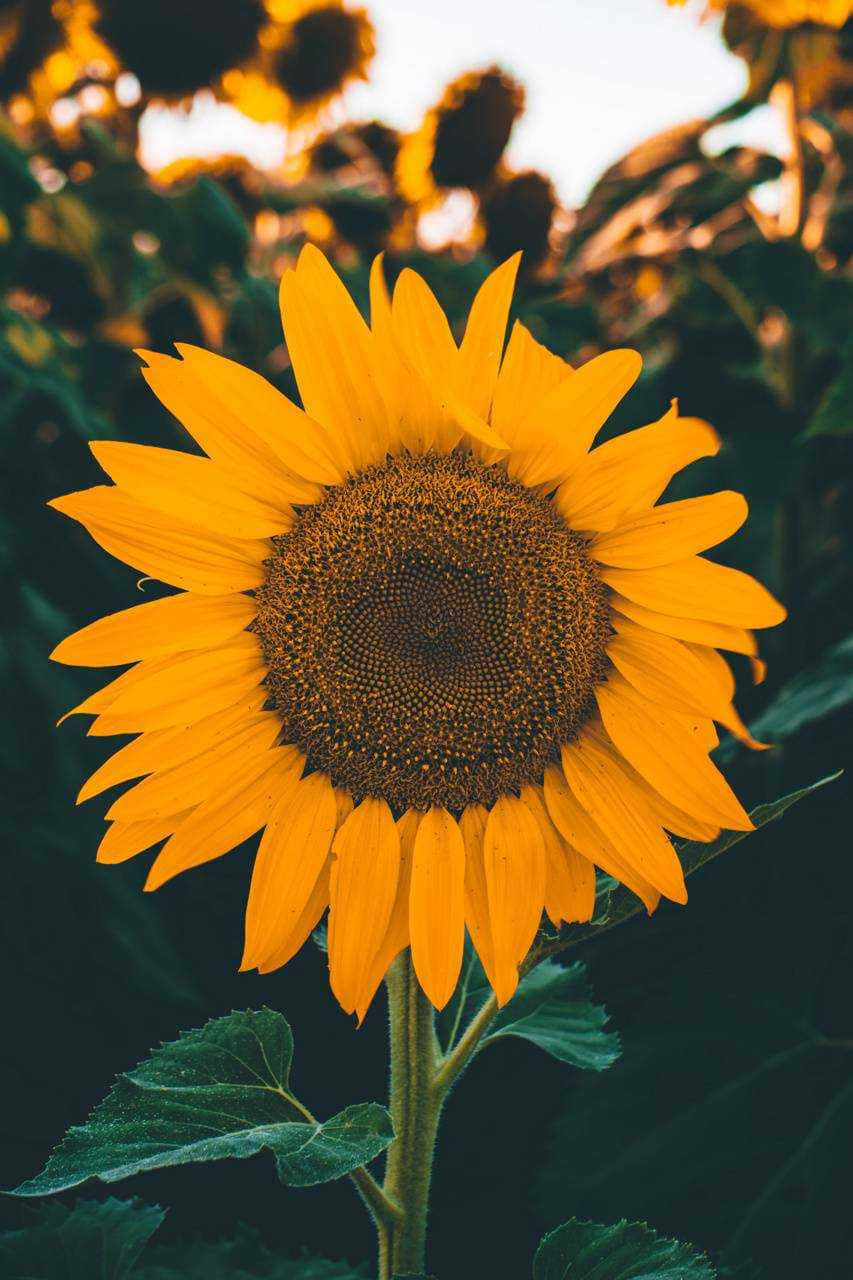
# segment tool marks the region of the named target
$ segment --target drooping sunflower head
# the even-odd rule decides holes
[[[201,0],[184,0],[179,4],[156,0],[141,5],[131,0],[99,0],[99,17],[96,23],[97,32],[115,52],[123,65],[135,74],[147,95],[173,100],[189,96],[199,89],[211,85],[222,73],[250,56],[268,17],[262,0],[233,0],[226,4],[209,4]]]
[[[367,69],[375,53],[374,31],[366,11],[347,7],[342,0],[311,0],[296,5],[294,14],[274,55],[273,78],[283,90],[298,112],[315,111],[340,93],[351,80],[366,78]]]
[[[523,262],[528,271],[541,264],[550,253],[550,235],[557,207],[556,193],[550,180],[544,174],[531,170],[510,175],[500,180],[482,201],[480,212],[485,231],[485,247],[495,260],[499,262],[518,250],[523,253]]]
[[[387,177],[393,176],[401,139],[397,130],[381,121],[373,120],[351,123],[320,136],[311,146],[308,153],[308,164],[311,171],[318,173],[331,173],[351,165],[375,164]]]
[[[514,124],[524,108],[523,87],[495,65],[483,71],[467,73],[447,85],[440,101],[426,115],[420,128],[405,140],[398,160],[398,179],[403,195],[414,203],[429,203],[439,190],[461,187],[479,191],[489,182],[504,152]]]
[[[734,680],[718,648],[756,657],[752,628],[776,624],[785,611],[755,580],[700,554],[734,532],[747,515],[744,499],[731,491],[673,502],[659,500],[676,470],[720,447],[712,428],[671,408],[658,420],[591,449],[595,435],[641,371],[637,353],[614,350],[573,369],[516,323],[503,350],[517,256],[489,275],[474,301],[460,344],[423,279],[406,269],[388,297],[379,259],[372,269],[369,327],[319,250],[307,247],[280,285],[284,330],[304,407],[299,409],[256,373],[200,348],[180,345],[178,358],[146,352],[145,379],[207,456],[101,441],[92,450],[113,483],[54,500],[108,551],[178,591],[93,623],[58,646],[56,660],[91,665],[136,664],[74,710],[93,715],[92,734],[138,734],[94,773],[79,799],[142,777],[111,805],[98,859],[115,863],[159,844],[147,888],[221,855],[262,829],[248,900],[243,968],[275,969],[293,956],[328,909],[330,979],[340,1004],[363,1015],[394,956],[409,946],[422,987],[439,1008],[456,987],[466,927],[502,1004],[509,999],[544,911],[555,925],[591,918],[597,867],[622,881],[653,911],[661,895],[684,902],[684,878],[669,834],[710,841],[722,827],[748,829],[750,820],[711,760],[717,722],[751,743],[732,703]]]

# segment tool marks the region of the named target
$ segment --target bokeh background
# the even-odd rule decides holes
[[[780,0],[776,20],[743,5],[669,7],[659,0],[529,0],[525,2],[373,0],[368,10],[340,0],[0,0],[0,513],[4,1010],[2,1185],[33,1175],[69,1124],[82,1120],[115,1075],[181,1029],[228,1010],[270,1004],[295,1028],[297,1092],[321,1115],[384,1090],[385,1032],[381,998],[358,1033],[329,995],[321,952],[310,945],[280,975],[236,975],[252,850],[247,847],[144,897],[144,865],[95,866],[103,802],[73,807],[78,788],[104,752],[74,721],[55,730],[55,720],[95,685],[90,674],[50,665],[48,651],[69,630],[140,599],[136,577],[44,505],[49,497],[100,481],[87,443],[104,436],[189,449],[189,440],[143,385],[133,347],[169,351],[174,340],[203,344],[248,364],[297,397],[277,314],[276,279],[308,239],[324,247],[363,305],[371,256],[384,249],[389,276],[412,264],[429,280],[458,330],[476,288],[496,261],[525,250],[515,312],[544,343],[574,363],[621,344],[641,349],[646,371],[605,434],[657,418],[676,395],[684,413],[710,419],[726,442],[718,459],[692,468],[689,491],[734,486],[750,499],[751,523],[724,556],[766,580],[790,607],[790,622],[766,638],[767,680],[738,667],[742,715],[777,748],[753,758],[723,742],[725,766],[751,804],[811,782],[846,763],[853,692],[850,427],[851,29],[835,3],[829,25]],[[853,1254],[849,1193],[853,1169],[850,787],[842,778],[692,880],[691,903],[630,924],[586,952],[595,991],[623,1036],[624,1058],[607,1073],[582,1076],[512,1041],[476,1063],[451,1100],[438,1159],[430,1267],[443,1280],[525,1276],[540,1233],[569,1217],[640,1218],[709,1250],[724,1277],[782,1280],[843,1275]],[[118,1189],[169,1207],[161,1247],[233,1237],[247,1220],[281,1259],[309,1251],[370,1269],[371,1230],[349,1188],[287,1192],[262,1159],[150,1175]],[[195,1243],[173,1274],[236,1275],[236,1254]],[[1,1200],[2,1227],[17,1230],[33,1220],[33,1207]],[[273,1275],[249,1259],[240,1275]]]

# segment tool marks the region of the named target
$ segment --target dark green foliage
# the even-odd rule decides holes
[[[533,1280],[714,1280],[715,1273],[708,1260],[689,1245],[660,1236],[644,1224],[621,1221],[611,1227],[572,1219],[542,1239],[534,1261]]]
[[[82,1126],[71,1128],[41,1174],[17,1189],[17,1195],[42,1195],[64,1190],[96,1178],[109,1183],[140,1173],[187,1163],[246,1157],[268,1150],[274,1155],[280,1181],[297,1187],[337,1179],[381,1153],[394,1137],[387,1111],[376,1103],[351,1106],[323,1124],[312,1120],[291,1094],[289,1080],[293,1046],[291,1030],[282,1015],[265,1008],[256,1012],[232,1013],[159,1048],[135,1070],[119,1077],[111,1093]]]
[[[0,1263],[6,1280],[107,1280],[123,1280],[132,1273],[134,1280],[362,1280],[367,1274],[359,1267],[303,1254],[296,1258],[269,1250],[255,1230],[240,1223],[233,1238],[214,1240],[191,1239],[165,1244],[150,1241],[166,1215],[160,1207],[147,1205],[137,1199],[125,1201],[112,1198],[102,1202],[79,1200],[71,1206],[52,1202],[31,1213],[32,1223],[18,1230],[0,1234]]]
[[[123,1280],[132,1272],[139,1276],[136,1264],[148,1241],[165,1218],[165,1211],[158,1206],[146,1205],[136,1199],[126,1201],[110,1198],[103,1202],[80,1200],[72,1206],[54,1202],[41,1206],[32,1225],[0,1236],[0,1262],[7,1280],[107,1280]]]

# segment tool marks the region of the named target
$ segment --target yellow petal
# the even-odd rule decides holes
[[[740,717],[733,703],[735,688],[734,678],[726,660],[713,648],[688,642],[685,646],[697,662],[703,673],[703,683],[707,688],[715,690],[719,698],[718,711],[713,717],[749,748],[755,750],[767,750],[771,744],[762,743],[754,739]]]
[[[149,387],[163,404],[178,420],[209,457],[228,473],[237,487],[262,499],[287,503],[295,499],[294,494],[300,490],[299,477],[285,466],[254,428],[254,421],[248,421],[247,404],[224,403],[213,391],[208,377],[204,377],[197,363],[140,349],[137,354],[148,363],[141,371]],[[312,482],[302,479],[301,484],[302,500],[313,501],[317,491]]]
[[[732,703],[735,688],[734,679],[725,660],[712,648],[680,642],[672,637],[651,631],[617,614],[612,618],[616,634],[607,646],[608,655],[621,674],[636,691],[653,701],[689,713],[698,711],[722,724],[753,749],[764,749],[765,745],[755,741],[748,732]]]
[[[747,504],[742,495],[732,491],[723,491],[710,495],[663,504],[619,523],[613,530],[600,534],[591,540],[589,551],[593,558],[607,565],[630,569],[644,569],[672,563],[716,545],[729,537],[742,525],[748,514]]]
[[[400,851],[399,833],[388,805],[384,801],[368,797],[354,809],[335,836],[330,884],[329,947],[330,980],[333,992],[346,1012],[354,1011],[365,986],[370,967],[385,936],[395,898],[399,873]]]
[[[753,657],[758,654],[756,639],[751,632],[745,629],[697,619],[675,617],[653,611],[618,594],[612,594],[610,601],[611,607],[626,617],[640,624],[647,629],[680,639],[744,654]]]
[[[676,472],[697,459],[717,454],[721,440],[708,424],[697,419],[679,417],[675,401],[661,419],[605,442],[581,460],[555,496],[557,507],[573,527],[590,531],[609,530],[629,514],[641,511],[656,502]]]
[[[118,697],[153,675],[169,669],[175,660],[172,654],[142,661],[129,670],[124,672],[104,686],[91,694],[81,702],[67,712],[56,722],[58,726],[72,715],[81,714],[98,714],[106,711]]]
[[[551,820],[540,791],[531,785],[521,790],[521,798],[533,814],[543,839],[546,857],[545,910],[554,926],[559,928],[562,921],[581,922],[591,919],[595,904],[596,878],[593,863],[564,840]]]
[[[684,812],[710,823],[736,830],[753,830],[752,823],[723,776],[708,757],[702,743],[697,741],[695,728],[689,718],[643,698],[618,674],[596,689],[596,699],[607,734],[621,753],[654,788]]]
[[[210,460],[174,450],[116,441],[95,441],[89,445],[99,464],[121,490],[157,511],[213,532],[229,529],[229,536],[240,538],[264,538],[281,533],[292,527],[294,518],[291,506],[277,506],[241,492],[233,485],[227,473]]]
[[[171,585],[209,595],[218,595],[248,590],[261,585],[265,578],[263,562],[272,552],[268,541],[238,539],[204,530],[156,512],[115,487],[97,486],[90,489],[54,499],[48,505],[82,523],[96,542],[115,557],[151,576]]]
[[[70,665],[93,666],[114,666],[158,656],[217,645],[229,640],[245,629],[256,616],[255,600],[243,594],[208,596],[182,593],[146,603],[100,618],[61,641],[50,655],[53,660]]]
[[[458,389],[463,402],[483,420],[488,421],[502,354],[508,316],[521,254],[517,252],[489,275],[478,291],[471,308],[464,336],[459,350]]]
[[[470,805],[463,811],[459,823],[465,847],[465,923],[484,970],[493,989],[497,982],[489,912],[483,848],[488,812],[482,805]]]
[[[465,846],[456,821],[444,808],[433,806],[422,818],[415,837],[411,877],[409,918],[412,959],[421,986],[436,1009],[442,1009],[453,994],[461,967],[464,941],[464,904]]]
[[[193,651],[161,660],[163,665],[149,671],[113,698],[106,710],[90,726],[89,733],[95,737],[118,733],[134,733],[180,725],[188,725],[243,701],[249,693],[261,683],[266,673],[257,639],[252,633],[242,633],[226,645],[210,650]]]
[[[362,1021],[381,982],[384,978],[392,961],[410,943],[410,926],[409,922],[411,878],[414,844],[422,816],[416,810],[407,810],[397,822],[400,841],[400,866],[395,900],[385,935],[371,964],[356,1007],[358,1021]]]
[[[98,848],[96,859],[101,864],[116,864],[129,859],[159,843],[172,834],[191,813],[193,809],[187,808],[181,812],[161,817],[130,822],[114,822],[110,824]]]
[[[518,981],[518,965],[526,956],[540,923],[544,904],[545,880],[545,851],[542,837],[532,813],[520,799],[508,794],[499,798],[489,813],[483,843],[484,863],[495,965],[495,993],[500,1006],[506,1004],[515,991]]]
[[[298,925],[328,858],[337,823],[337,809],[333,789],[327,775],[316,772],[299,781],[295,777],[291,787],[284,792],[271,812],[256,856],[247,907],[245,947],[241,968],[255,967],[279,951]]]
[[[253,716],[223,732],[215,740],[187,758],[170,765],[168,751],[164,752],[164,760],[152,774],[117,798],[107,812],[107,819],[128,821],[167,816],[191,804],[199,804],[218,789],[227,786],[233,774],[235,760],[247,761],[266,755],[280,734],[280,725],[272,713]]]
[[[572,792],[561,769],[551,765],[546,768],[543,783],[543,794],[550,817],[564,839],[607,874],[621,882],[641,899],[650,915],[657,908],[661,894],[628,863]]]
[[[376,352],[371,334],[346,290],[322,254],[312,246],[304,246],[297,271],[284,273],[280,291],[284,332],[302,399],[307,411],[327,428],[350,470],[381,462],[387,451],[391,426],[379,386]]]
[[[428,391],[422,379],[405,359],[394,333],[391,312],[391,303],[383,272],[384,253],[375,257],[371,267],[369,282],[371,317],[371,330],[376,347],[379,364],[383,372],[383,387],[391,422],[391,452],[397,452],[395,440],[412,454],[420,455],[426,451],[435,438],[436,416],[434,398]]]
[[[513,444],[520,424],[528,413],[551,391],[572,372],[571,366],[535,340],[525,326],[516,320],[513,326],[495,388],[490,422],[492,426],[502,438]]]
[[[637,352],[616,349],[591,360],[570,374],[529,411],[519,426],[508,462],[509,474],[529,486],[562,482],[586,453],[598,431],[639,376],[643,361]]]
[[[265,690],[257,690],[251,698],[223,712],[216,713],[190,726],[178,726],[142,734],[108,758],[90,777],[79,792],[77,799],[78,804],[121,782],[158,771],[163,771],[191,758],[226,737],[236,728],[254,720],[253,716],[265,699]]]
[[[321,871],[311,895],[299,918],[295,923],[290,933],[277,950],[258,963],[257,970],[264,975],[285,965],[301,948],[318,924],[329,903],[329,885],[332,860],[329,856]]]
[[[743,572],[706,560],[698,555],[675,563],[651,569],[632,570],[605,567],[601,571],[601,578],[616,591],[630,600],[651,610],[680,617],[704,620],[735,627],[760,628],[778,625],[786,616],[786,610],[758,581]]]
[[[233,766],[230,784],[213,793],[197,807],[166,844],[153,863],[144,887],[147,892],[157,889],[174,876],[225,854],[256,833],[265,823],[273,806],[292,775],[293,757],[281,748],[275,748],[262,755]]]
[[[259,374],[234,361],[190,344],[176,343],[177,348],[187,365],[214,394],[233,419],[262,439],[264,444],[287,469],[317,484],[335,485],[344,477],[335,461],[332,442],[327,431]]]
[[[643,878],[672,900],[683,903],[687,895],[682,871],[676,854],[657,819],[640,792],[630,784],[629,776],[619,766],[614,755],[599,748],[583,731],[575,743],[563,747],[561,754],[563,770],[570,789],[617,850],[621,858]]]
[[[444,313],[434,294],[422,277],[410,268],[404,268],[396,281],[392,302],[392,321],[397,338],[407,358],[429,385],[450,391],[456,387],[459,364],[459,354]]]

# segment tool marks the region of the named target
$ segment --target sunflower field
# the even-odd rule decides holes
[[[838,0],[658,0],[671,24],[709,23],[745,74],[737,100],[648,137],[601,171],[580,205],[567,207],[553,175],[509,160],[529,94],[511,66],[484,60],[443,86],[414,130],[348,111],[348,89],[371,80],[383,30],[356,0],[0,0],[0,384],[5,1012],[0,1278],[30,1280],[836,1280],[853,1264],[853,1044],[849,746],[853,697],[853,285],[853,6]],[[284,139],[274,164],[230,141],[161,161],[144,145],[152,120],[189,120],[198,109]],[[780,147],[745,142],[755,112],[773,119]]]

